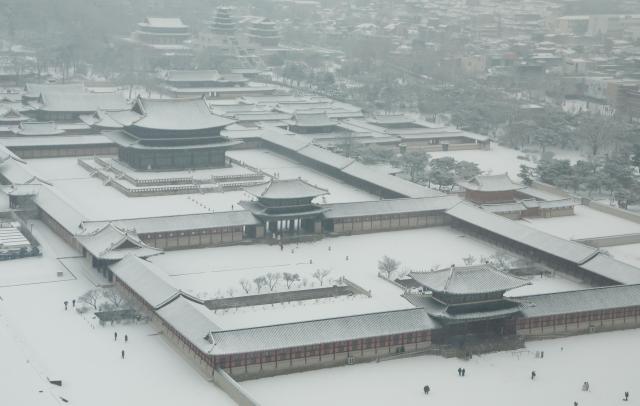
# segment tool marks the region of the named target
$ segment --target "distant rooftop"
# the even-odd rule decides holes
[[[469,182],[460,182],[459,185],[465,189],[469,190],[485,192],[511,191],[523,189],[525,186],[513,182],[506,173],[505,174],[493,175],[479,175]]]

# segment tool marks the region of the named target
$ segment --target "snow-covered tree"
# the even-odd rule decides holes
[[[263,287],[264,288],[267,284],[267,278],[264,276],[260,276],[256,278],[253,281],[256,287],[257,293],[260,293]]]
[[[387,279],[391,279],[391,275],[399,268],[400,262],[386,255],[382,259],[378,261],[378,270],[384,274]]]
[[[99,301],[102,296],[101,290],[96,289],[92,289],[87,292],[78,298],[78,302],[86,304],[90,306],[95,310],[98,310]]]
[[[296,273],[283,272],[283,277],[287,287],[287,289],[290,289],[293,284],[300,281],[300,275]]]
[[[317,269],[312,275],[312,277],[316,279],[320,284],[320,286],[323,286],[325,278],[331,273],[331,270],[327,269]]]

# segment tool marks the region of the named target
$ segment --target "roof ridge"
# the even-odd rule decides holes
[[[222,333],[243,331],[250,330],[261,329],[291,325],[312,323],[331,320],[336,320],[357,317],[370,316],[382,314],[395,313],[413,311],[424,311],[424,307],[411,307],[413,308],[401,309],[396,309],[392,310],[350,315],[325,318],[284,323],[273,324],[262,326],[248,327],[225,330],[222,330],[217,333]],[[425,313],[424,313],[427,317],[429,316]]]

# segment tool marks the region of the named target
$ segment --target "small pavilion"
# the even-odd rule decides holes
[[[450,268],[431,272],[413,272],[409,275],[423,290],[431,293],[413,296],[410,300],[419,302],[414,304],[423,306],[429,315],[440,322],[443,326],[443,337],[474,335],[481,336],[507,336],[515,334],[515,317],[521,310],[521,304],[504,296],[507,291],[530,284],[529,281],[509,275],[487,264],[462,267],[450,266]]]
[[[465,198],[475,203],[481,204],[488,203],[497,203],[514,202],[516,199],[516,191],[524,189],[525,186],[515,183],[509,177],[507,173],[496,175],[481,175],[477,176],[472,180],[468,182],[460,182],[459,184],[465,191]]]
[[[314,186],[301,179],[279,180],[274,179],[266,183],[246,188],[246,192],[256,197],[257,201],[245,201],[240,203],[256,217],[265,223],[267,233],[282,235],[289,234],[303,234],[320,233],[322,224],[322,214],[327,210],[313,203],[314,198],[328,194],[327,190]]]

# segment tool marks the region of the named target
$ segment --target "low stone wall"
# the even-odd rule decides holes
[[[630,211],[593,201],[587,198],[582,198],[582,204],[587,206],[595,210],[609,214],[614,216],[640,224],[640,214],[635,213]]]
[[[226,309],[279,303],[283,303],[318,299],[350,295],[356,294],[350,286],[330,286],[318,288],[287,291],[234,297],[218,299],[205,300],[204,305],[211,310]]]
[[[213,379],[217,386],[219,387],[228,395],[240,406],[259,406],[258,402],[241,386],[230,376],[223,370],[216,368],[214,372],[214,377]]]

